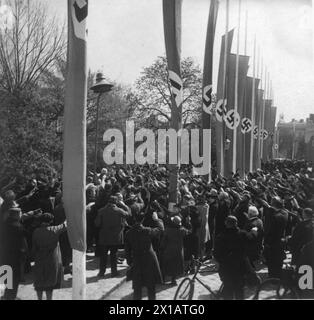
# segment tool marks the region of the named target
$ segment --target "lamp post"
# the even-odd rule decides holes
[[[100,99],[103,93],[109,92],[113,89],[113,85],[107,82],[103,74],[103,73],[100,72],[96,74],[96,81],[94,85],[90,88],[95,94],[98,94],[96,106],[96,121],[95,144],[94,166],[94,174],[96,178],[97,172],[96,173],[97,166],[97,154],[98,134],[98,127],[99,111],[99,107]]]

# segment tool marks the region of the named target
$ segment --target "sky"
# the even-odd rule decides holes
[[[313,23],[314,19],[311,0],[242,0],[242,9],[240,31],[240,54],[244,54],[244,36],[245,14],[247,10],[248,20],[247,55],[253,56],[253,43],[256,36],[257,48],[256,61],[260,61],[259,74],[261,70],[261,58],[267,68],[272,82],[274,105],[278,108],[277,117],[283,112],[286,121],[297,119],[305,119],[310,113],[314,113]],[[150,65],[158,56],[165,54],[162,14],[162,0],[89,0],[88,35],[88,56],[89,66],[92,71],[102,71],[108,79],[128,85],[132,85],[139,76],[143,68]],[[182,15],[182,57],[192,56],[202,68],[204,56],[205,42],[210,0],[183,0]],[[220,1],[214,50],[214,89],[216,85],[221,41],[221,37],[225,31],[226,19],[225,0]],[[59,16],[60,22],[66,20],[67,0],[38,0],[48,5],[50,14]],[[230,0],[229,29],[237,27],[238,23],[238,0]],[[237,32],[236,30],[232,51],[236,53],[237,43]],[[252,75],[253,57],[250,62],[249,75]]]

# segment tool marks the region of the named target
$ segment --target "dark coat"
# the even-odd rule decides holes
[[[265,210],[265,245],[266,245],[270,247],[276,247],[281,246],[282,242],[282,240],[285,236],[285,233],[288,220],[288,213],[280,209],[268,208],[270,209]]]
[[[263,247],[264,228],[263,223],[261,219],[257,217],[252,217],[254,218],[249,218],[244,228],[245,231],[250,232],[251,229],[256,227],[258,231],[257,230],[257,234],[256,238],[248,243],[247,252],[249,257],[251,261],[257,260],[261,255]]]
[[[234,216],[236,216],[238,220],[238,225],[240,229],[243,229],[248,222],[248,217],[247,213],[248,213],[249,202],[243,201],[241,201],[236,207],[234,210]]]
[[[24,231],[22,225],[18,222],[13,222],[8,219],[3,225],[1,229],[0,240],[0,265],[10,265],[14,271],[14,269],[18,270],[23,259],[27,252],[27,243],[24,235]]]
[[[245,275],[250,270],[248,256],[247,251],[247,247],[249,242],[254,240],[256,237],[253,233],[244,231],[237,228],[232,229],[228,229],[217,237],[215,244],[214,255],[219,264],[220,274],[225,275],[232,276],[236,277]]]
[[[63,224],[57,226],[40,227],[35,230],[33,234],[33,249],[35,263],[34,270],[34,285],[36,290],[53,289],[60,288],[63,278],[63,271],[61,255],[59,244],[59,236],[66,230],[66,226]]]
[[[70,263],[72,255],[72,249],[69,241],[68,232],[66,231],[62,233],[61,232],[59,239],[61,253],[63,266],[67,266]],[[54,217],[54,225],[57,226],[65,222],[66,218],[66,217],[64,209],[62,202],[60,204],[56,206],[53,213]]]
[[[231,214],[231,210],[229,206],[227,205],[225,201],[219,201],[218,205],[218,209],[216,217],[215,231],[215,235],[217,236],[221,233],[225,231],[225,219]]]
[[[313,240],[313,225],[311,220],[307,220],[299,223],[296,227],[290,240],[289,244],[291,248],[292,256],[292,263],[297,263],[298,260],[301,253],[301,250],[303,246]]]
[[[95,222],[96,226],[100,228],[99,233],[99,239],[98,241],[99,245],[110,246],[118,246],[123,244],[124,242],[123,232],[125,224],[125,220],[129,213],[123,210],[116,205],[110,203],[103,208],[99,210]]]
[[[136,224],[126,233],[125,246],[127,263],[132,266],[132,273],[133,287],[139,287],[144,286],[151,287],[162,282],[160,268],[156,254],[152,246],[152,239],[159,236],[162,231],[161,225],[157,224],[155,228],[151,228],[145,227],[140,224]]]
[[[162,253],[162,271],[164,276],[178,276],[183,274],[184,270],[184,247],[183,245],[184,237],[188,235],[189,231],[185,228],[171,225],[165,228],[163,236],[161,245]]]

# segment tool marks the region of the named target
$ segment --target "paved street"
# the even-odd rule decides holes
[[[132,300],[132,282],[124,282],[123,284],[106,297],[107,300]],[[208,273],[202,268],[203,272],[200,273],[198,277],[203,282],[210,287],[213,292],[217,292],[221,286],[221,282],[218,273]],[[170,285],[161,285],[157,287],[157,300],[173,300],[176,291],[179,286],[174,286]],[[208,300],[212,299],[210,292],[202,285],[196,281],[194,293],[193,300]],[[246,299],[252,299],[255,290],[245,289],[245,295]],[[257,272],[264,279],[267,275],[267,269],[264,267]],[[147,300],[146,288],[143,291],[143,299]],[[179,278],[177,282],[179,285],[183,278]]]
[[[86,270],[87,281],[86,298],[89,300],[103,300],[114,288],[118,286],[123,282],[125,277],[126,265],[118,265],[118,270],[121,274],[117,277],[111,279],[110,268],[107,269],[107,273],[104,279],[100,279],[97,277],[98,271],[98,259],[94,257],[94,254],[87,254],[87,261],[86,265],[87,271]],[[26,275],[26,281],[19,286],[18,298],[22,300],[36,300],[37,298],[36,293],[33,286],[33,279],[32,274]],[[65,275],[65,280],[62,289],[54,290],[53,299],[56,300],[72,300],[72,275]]]
[[[98,259],[94,257],[94,254],[87,254],[87,300],[132,300],[132,282],[125,282],[125,276],[127,267],[126,263],[118,265],[119,276],[111,279],[110,268],[108,268],[104,279],[97,278],[98,270]],[[201,281],[211,288],[212,292],[217,292],[221,286],[221,282],[218,273],[209,272],[203,266],[198,276]],[[18,293],[18,298],[22,300],[37,300],[36,292],[33,287],[32,273],[26,276],[26,281],[20,285]],[[62,289],[54,290],[53,300],[72,300],[72,276],[66,274]],[[157,300],[173,300],[176,291],[178,287],[168,284],[157,286]],[[193,300],[209,300],[213,298],[208,290],[196,280],[194,292]],[[267,288],[267,290],[261,293],[261,299],[272,299],[275,293],[274,288]],[[260,265],[258,272],[259,276],[264,280],[267,276],[267,269],[264,265]],[[254,288],[245,288],[245,299],[252,299],[255,292]],[[143,291],[143,299],[147,300],[146,288]],[[183,278],[183,277],[177,280],[178,286]]]

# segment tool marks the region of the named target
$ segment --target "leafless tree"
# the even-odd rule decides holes
[[[56,17],[50,17],[48,13],[48,8],[36,0],[8,0],[7,5],[12,9],[13,23],[7,27],[0,30],[0,88],[10,92],[27,88],[36,84],[41,80],[41,76],[47,71],[53,71],[55,64],[65,53],[66,47],[65,30],[64,25],[60,25],[60,23]]]

